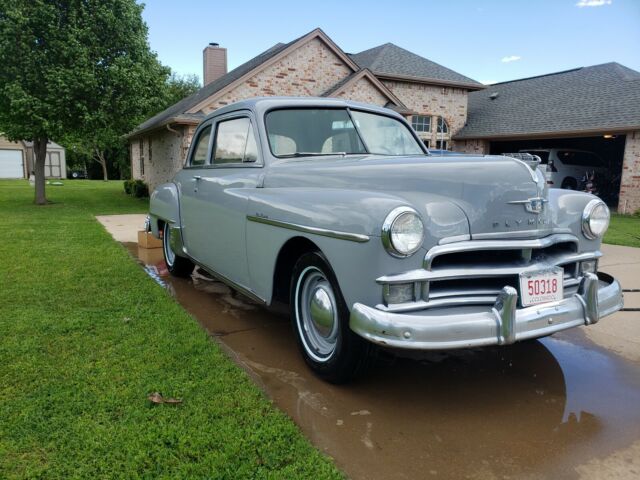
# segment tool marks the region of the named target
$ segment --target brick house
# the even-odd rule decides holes
[[[203,52],[204,88],[141,124],[129,136],[133,177],[145,180],[151,188],[170,179],[182,166],[196,126],[208,114],[220,107],[245,98],[270,95],[337,97],[384,106],[396,110],[407,118],[428,147],[480,154],[497,154],[535,148],[574,148],[596,152],[608,162],[619,196],[618,211],[630,213],[640,208],[640,73],[615,63],[594,66],[485,86],[463,75],[390,43],[384,44],[356,54],[346,54],[319,28],[286,44],[278,43],[227,74],[225,49],[211,43]]]
[[[226,73],[226,50],[213,43],[204,49],[204,85],[202,89],[141,124],[129,136],[133,177],[145,180],[151,188],[171,178],[182,166],[196,126],[208,114],[220,107],[244,99],[259,96],[308,96],[344,98],[391,108],[412,119],[413,125],[428,146],[435,148],[451,148],[451,137],[465,125],[467,113],[467,97],[469,92],[485,88],[482,84],[451,70],[389,43],[355,54],[346,54],[320,29],[316,29],[286,44],[279,43],[231,71]]]

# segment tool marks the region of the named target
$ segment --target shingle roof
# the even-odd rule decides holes
[[[186,112],[215,93],[251,71],[260,65],[279,53],[293,43],[299,39],[286,44],[280,42],[214,81],[206,85],[196,92],[147,120],[141,124],[132,132],[127,136],[131,137],[150,129],[158,127],[171,121],[180,120],[187,121],[191,119],[195,121],[205,117],[201,114],[187,114]]]
[[[427,81],[436,81],[470,87],[476,89],[485,88],[482,84],[474,80],[391,43],[387,43],[349,56],[362,68],[369,68],[374,74],[405,77],[410,77]]]
[[[640,73],[616,63],[607,63],[540,76],[491,85],[484,91],[474,92],[469,95],[467,125],[453,137],[457,139],[524,135],[559,132],[604,131],[629,127],[640,128]]]

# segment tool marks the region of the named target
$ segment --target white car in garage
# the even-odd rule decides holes
[[[520,153],[526,153],[539,156],[543,165],[547,165],[547,175],[548,180],[553,187],[567,189],[576,190],[580,184],[586,172],[594,172],[598,178],[608,178],[608,169],[606,164],[601,157],[592,152],[574,149],[549,148],[547,149],[532,149],[520,150]]]

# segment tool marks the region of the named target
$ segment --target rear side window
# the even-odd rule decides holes
[[[202,130],[197,137],[192,156],[190,166],[201,166],[207,164],[207,158],[209,142],[211,134],[211,126],[209,125]]]
[[[602,162],[599,157],[594,154],[587,152],[565,151],[558,151],[558,157],[564,164],[569,165],[581,166],[596,167],[602,167]]]
[[[214,164],[234,164],[248,162],[255,162],[257,159],[257,146],[250,120],[246,117],[233,119],[219,122],[217,128],[213,161]]]

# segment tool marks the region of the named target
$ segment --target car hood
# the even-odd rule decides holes
[[[344,157],[309,157],[276,162],[272,164],[264,183],[265,188],[285,187],[289,188],[304,187],[376,191],[401,197],[425,216],[429,216],[429,203],[435,197],[454,204],[464,212],[469,222],[469,233],[480,238],[507,233],[525,236],[539,235],[552,228],[549,209],[545,207],[541,213],[527,212],[527,202],[531,199],[546,197],[546,183],[542,174],[532,170],[522,161],[500,156],[448,156],[444,157],[422,156],[394,157],[368,156],[348,156]]]

